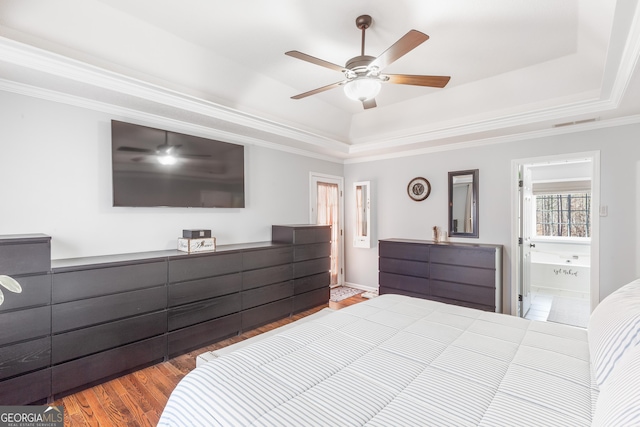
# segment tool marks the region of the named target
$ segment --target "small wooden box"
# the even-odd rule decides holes
[[[178,250],[189,253],[194,253],[211,251],[215,251],[216,247],[216,237],[212,237],[208,238],[196,238],[192,239],[186,238],[178,238]]]

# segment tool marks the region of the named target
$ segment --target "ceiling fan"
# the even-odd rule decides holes
[[[376,107],[375,96],[379,93],[382,82],[400,84],[443,88],[450,81],[450,76],[438,76],[391,74],[381,74],[383,69],[427,40],[429,36],[416,30],[411,30],[385,51],[377,58],[364,54],[365,40],[365,30],[371,26],[372,18],[368,15],[361,15],[356,20],[356,27],[362,31],[361,54],[348,60],[344,67],[297,51],[291,51],[285,52],[286,55],[344,73],[346,79],[341,81],[293,96],[292,99],[299,99],[329,90],[339,86],[344,86],[345,94],[350,98],[362,102],[364,109]]]

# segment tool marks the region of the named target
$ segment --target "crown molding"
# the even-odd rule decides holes
[[[398,137],[391,136],[375,141],[361,143],[350,146],[349,154],[365,153],[369,151],[381,150],[450,138],[476,133],[488,132],[500,129],[556,120],[571,116],[590,115],[616,108],[616,102],[609,100],[600,100],[594,97],[595,93],[587,94],[591,99],[584,101],[571,102],[558,106],[525,113],[499,114],[497,118],[483,119],[465,123],[450,123],[438,129],[417,131],[411,134]]]
[[[507,135],[496,137],[472,140],[458,143],[448,144],[393,153],[355,158],[345,160],[343,164],[351,164],[362,163],[428,154],[456,150],[466,149],[499,144],[522,142],[534,139],[606,128],[637,124],[640,123],[640,114],[626,117],[607,120],[601,120],[568,126],[555,127],[547,129],[540,130]]]
[[[153,125],[178,132],[187,133],[243,145],[253,145],[335,163],[344,163],[341,158],[314,152],[277,143],[269,142],[261,139],[174,119],[133,109],[93,100],[60,92],[32,86],[3,79],[0,79],[0,91],[10,92],[22,95],[100,112],[119,117],[124,117],[144,125]]]
[[[200,114],[241,126],[300,141],[304,143],[338,152],[347,153],[349,145],[340,141],[247,113],[206,100],[166,88],[92,65],[0,36],[0,57],[2,61],[86,84],[95,87],[195,113]]]

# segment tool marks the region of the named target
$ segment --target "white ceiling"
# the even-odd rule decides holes
[[[0,0],[0,88],[122,112],[142,121],[149,114],[166,118],[167,127],[189,127],[235,142],[261,142],[339,159],[407,154],[409,150],[443,149],[453,144],[472,144],[537,134],[640,121],[640,12],[637,0],[446,0],[350,0],[301,1],[297,0],[248,0],[235,2],[211,0]],[[451,81],[444,89],[384,84],[375,109],[364,110],[338,88],[296,101],[290,96],[342,80],[343,74],[283,55],[286,50],[297,50],[340,65],[360,53],[360,33],[354,22],[361,13],[373,16],[373,25],[366,33],[366,54],[376,57],[412,28],[428,34],[430,39],[385,69],[385,73],[451,75]],[[598,121],[558,128],[553,125],[594,118]]]

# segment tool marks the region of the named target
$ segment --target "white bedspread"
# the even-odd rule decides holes
[[[160,420],[160,426],[307,426],[518,426],[589,426],[598,389],[592,381],[586,330],[556,324],[540,322],[397,295],[384,295],[287,329],[205,364],[188,374],[174,390]]]

